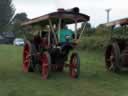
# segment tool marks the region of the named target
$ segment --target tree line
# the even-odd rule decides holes
[[[0,0],[0,13],[1,11],[0,16],[0,32],[14,32],[16,36],[17,36],[21,35],[22,31],[21,32],[20,24],[25,21],[29,20],[29,18],[28,18],[26,13],[24,12],[15,14],[16,9],[15,8],[15,7],[12,2],[12,0]]]
[[[0,16],[0,32],[13,32],[17,35],[15,36],[20,36],[22,35],[24,30],[23,31],[20,25],[21,23],[29,20],[29,18],[28,18],[26,13],[24,12],[15,14],[16,9],[15,8],[15,7],[12,2],[12,0],[0,0],[0,13],[1,11]],[[104,26],[105,25],[100,25],[97,27],[96,28],[92,27],[90,23],[86,23],[86,24],[83,36],[86,37],[87,37],[95,35],[109,35],[112,31],[113,30],[109,30],[111,29]],[[128,35],[128,29],[128,28],[125,28],[121,27],[119,28],[115,28],[113,32],[114,33],[116,33],[118,35],[123,34],[121,33],[127,34]],[[81,27],[81,28],[78,29],[78,31],[81,31],[84,26],[84,22]],[[126,33],[123,31],[126,30],[127,30],[127,31]],[[127,35],[123,35],[125,36]]]

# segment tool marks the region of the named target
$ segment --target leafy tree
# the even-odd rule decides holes
[[[29,20],[26,13],[22,12],[24,13],[17,13],[14,17],[12,21],[13,27],[13,32],[17,35],[15,36],[22,37],[23,34],[25,30],[23,30],[22,26],[21,28],[21,23],[22,23]],[[27,30],[27,29],[26,28],[26,30]]]
[[[91,24],[89,23],[83,23],[80,29],[78,29],[78,32],[81,32],[85,26],[85,28],[83,34],[85,36],[89,36],[95,33],[95,28],[92,28]]]
[[[16,23],[21,23],[29,20],[26,13],[22,12],[24,13],[18,13],[14,16],[13,21],[14,25]]]
[[[117,27],[113,28],[112,33],[112,37],[115,38],[128,38],[128,27],[126,26],[119,26],[121,27]]]
[[[95,35],[101,36],[102,35],[107,35],[105,36],[111,35],[111,26],[110,28],[105,26],[105,25],[102,24],[98,26],[97,25]]]
[[[12,18],[15,12],[15,9],[12,3],[12,0],[0,0],[0,13],[1,11],[0,16],[0,32],[7,31],[9,31],[7,27],[11,24]]]

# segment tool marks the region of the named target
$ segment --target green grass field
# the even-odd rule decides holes
[[[101,52],[92,52],[84,51],[80,52],[81,62],[81,72],[80,79],[75,80],[70,78],[67,72],[59,73],[53,73],[51,78],[50,79],[45,81],[41,79],[41,78],[40,74],[32,73],[27,73],[27,74],[22,72],[22,48],[20,47],[10,46],[4,45],[0,45],[0,96],[128,96],[128,74],[120,74],[120,75],[108,72],[106,70],[104,67],[104,62],[103,53]]]

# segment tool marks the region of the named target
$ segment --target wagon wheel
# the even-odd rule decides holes
[[[41,56],[41,66],[42,70],[41,68],[42,73],[41,71],[42,79],[46,80],[48,77],[50,73],[51,69],[51,60],[50,56],[48,52],[44,52]]]
[[[118,72],[121,70],[120,61],[120,49],[117,43],[113,43],[113,44],[108,46],[105,54],[105,59],[106,67],[109,71]]]
[[[80,73],[80,60],[79,55],[75,52],[73,53],[72,54],[70,58],[70,76],[73,78],[78,78]]]
[[[29,65],[31,65],[31,45],[29,41],[26,41],[26,42],[23,49],[23,71],[25,72],[29,72],[33,71],[32,68],[33,67]]]

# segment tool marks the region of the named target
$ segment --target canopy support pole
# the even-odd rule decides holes
[[[63,19],[59,18],[58,29],[58,34],[57,32],[58,36],[58,40],[60,41],[60,32],[61,28],[62,20]]]
[[[50,37],[51,35],[50,28],[48,28],[48,45],[49,47],[51,42],[49,41],[51,41]],[[49,27],[49,26],[48,25],[48,27]]]
[[[75,20],[75,40],[77,40],[77,20]]]
[[[86,25],[86,23],[85,23],[81,32],[80,31],[79,40],[80,40],[85,29]]]
[[[51,19],[49,19],[49,24],[53,34],[55,40],[56,46],[58,43],[57,38],[55,33],[54,30]]]

